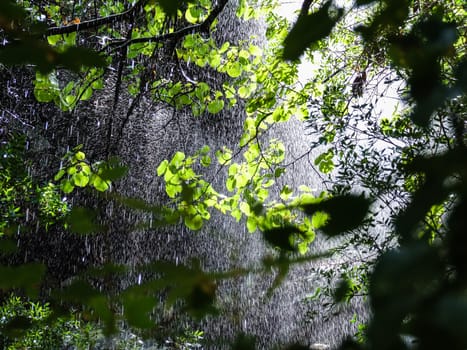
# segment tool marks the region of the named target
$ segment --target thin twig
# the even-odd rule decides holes
[[[64,26],[48,28],[46,32],[46,36],[61,34],[66,34],[99,27],[105,25],[123,20],[131,17],[135,11],[141,7],[147,0],[143,0],[137,2],[133,7],[122,13],[116,14],[101,18],[98,18],[74,24]]]
[[[210,27],[214,21],[224,8],[229,0],[222,0],[211,12],[204,22],[194,25],[185,27],[173,32],[155,36],[149,37],[143,37],[117,41],[108,44],[111,46],[123,47],[138,43],[157,42],[168,41],[166,40],[172,39],[176,41],[189,34],[198,33],[209,33]]]

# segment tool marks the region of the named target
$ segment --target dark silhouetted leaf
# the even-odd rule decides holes
[[[3,64],[12,66],[14,65],[31,64],[37,66],[38,70],[44,73],[48,73],[58,66],[64,67],[74,71],[79,71],[83,66],[92,67],[102,67],[106,65],[105,59],[96,52],[85,48],[75,47],[71,47],[62,53],[56,50],[45,42],[34,39],[22,40],[3,46],[0,52],[0,60]]]
[[[81,207],[73,207],[67,219],[67,222],[69,226],[70,231],[74,233],[87,235],[88,234],[95,233],[102,229],[100,226],[95,223],[96,213],[89,209]]]
[[[150,328],[154,326],[154,322],[150,318],[150,314],[154,309],[156,305],[156,301],[155,298],[149,295],[145,295],[145,291],[141,287],[136,286],[126,291],[122,295],[122,303],[124,307],[124,313],[127,320],[130,325],[139,328]]]
[[[28,293],[35,294],[39,288],[41,282],[45,272],[45,266],[41,264],[33,263],[29,263],[31,264],[26,264],[15,267],[4,266],[0,266],[0,289],[7,290],[15,288],[24,288]]]
[[[14,30],[18,29],[14,26],[20,21],[23,20],[26,16],[24,9],[13,2],[4,0],[0,1],[0,28],[1,28],[7,31]]]
[[[332,1],[328,1],[317,11],[308,15],[302,15],[298,17],[297,21],[289,33],[284,41],[284,50],[283,55],[284,59],[291,60],[298,59],[305,50],[307,48],[314,43],[328,36],[337,22],[341,17],[343,13],[343,9],[339,8],[331,8]]]
[[[287,226],[269,229],[264,231],[263,235],[266,241],[274,247],[278,247],[283,250],[290,251],[296,251],[296,247],[294,243],[294,238],[293,236],[297,234],[301,234],[301,230],[295,226],[289,225]]]
[[[360,6],[369,4],[374,2],[377,0],[357,0],[356,3],[356,5]]]
[[[434,307],[434,314],[431,320],[436,324],[436,326],[446,334],[449,334],[449,338],[453,338],[457,340],[463,345],[458,348],[463,348],[467,342],[467,334],[465,331],[467,328],[467,301],[464,295],[448,294],[439,300],[439,301]]]
[[[89,283],[81,280],[77,280],[72,282],[69,286],[58,292],[57,291],[57,295],[64,299],[68,301],[84,303],[88,300],[92,298],[100,295],[100,292],[89,284]]]
[[[370,205],[370,201],[362,196],[348,195],[343,195],[330,198],[317,203],[303,205],[302,208],[308,215],[312,215],[317,212],[324,212],[329,215],[328,222],[320,229],[326,234],[332,236],[357,228],[361,224],[367,213]]]
[[[448,255],[450,261],[457,269],[459,276],[465,280],[467,280],[467,217],[466,219],[467,211],[467,192],[463,197],[459,198],[458,202],[452,211],[448,221],[450,232],[449,236],[447,237]]]
[[[370,281],[370,287],[371,303],[374,314],[372,322],[368,330],[368,337],[375,349],[382,349],[387,350],[408,348],[401,341],[401,335],[404,320],[418,310],[426,308],[425,302],[435,295],[442,279],[443,269],[438,253],[435,248],[422,243],[418,243],[398,249],[387,252],[380,257]]]
[[[396,219],[396,227],[403,240],[410,240],[414,239],[414,233],[416,226],[424,217],[433,204],[440,204],[454,189],[447,186],[446,178],[456,173],[464,173],[467,169],[467,154],[463,148],[457,148],[439,156],[427,158],[416,158],[404,168],[407,173],[415,173],[419,172],[425,174],[425,183],[414,193],[412,202],[408,206]]]
[[[349,337],[350,338],[345,339],[341,345],[338,350],[361,350],[363,349],[362,345],[357,342]]]
[[[79,280],[75,280],[72,284],[61,290],[54,293],[57,298],[62,301],[67,301],[80,304],[89,308],[91,312],[89,317],[103,321],[105,327],[104,332],[107,336],[115,332],[115,316],[109,306],[108,297],[100,291],[92,286],[87,282]]]
[[[282,282],[283,282],[289,271],[290,262],[286,255],[285,254],[281,254],[279,258],[275,261],[275,267],[279,269],[274,280],[270,288],[268,289],[267,294],[268,297],[272,297],[272,295],[275,289],[280,286]]]
[[[24,316],[15,316],[5,324],[2,324],[0,328],[2,334],[12,338],[18,338],[24,336],[28,331],[34,324],[31,318]]]
[[[213,307],[217,287],[214,281],[206,277],[203,277],[193,285],[190,293],[187,299],[187,306],[189,311],[193,316],[198,317],[202,317],[209,313],[216,313],[217,310]]]
[[[9,239],[1,239],[0,242],[0,255],[4,255],[3,256],[12,254],[18,250],[17,243],[15,240]]]
[[[466,92],[467,90],[467,58],[464,58],[458,65],[455,70],[455,76],[457,80],[457,86],[461,91]]]
[[[105,163],[103,167],[99,169],[99,175],[103,180],[110,181],[114,181],[119,179],[125,176],[128,171],[128,167],[123,165],[122,164],[118,158],[111,158]]]
[[[435,249],[423,243],[417,243],[406,247],[390,251],[381,256],[377,265],[371,278],[370,285],[371,303],[374,310],[385,314],[389,323],[403,318],[435,290],[436,283],[440,280],[443,271],[440,259]],[[431,285],[431,289],[426,287]]]
[[[284,350],[308,350],[311,349],[307,346],[306,346],[299,344],[293,344],[285,347]]]
[[[105,67],[106,63],[104,59],[101,55],[94,51],[86,48],[78,47],[71,47],[64,52],[59,54],[57,64],[74,71],[78,72],[83,66],[88,67]]]
[[[348,279],[344,278],[339,281],[339,282],[337,286],[334,290],[334,299],[336,302],[340,302],[347,301],[351,295],[352,291],[352,285]]]
[[[178,9],[180,9],[184,3],[190,2],[194,2],[191,0],[157,0],[157,1],[164,11],[168,16],[172,16],[176,15]]]
[[[256,348],[255,344],[256,342],[256,338],[255,336],[243,333],[239,333],[241,334],[238,334],[233,345],[231,349],[234,350],[255,350]]]

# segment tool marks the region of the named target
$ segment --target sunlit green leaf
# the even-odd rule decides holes
[[[61,188],[64,193],[68,193],[67,194],[72,192],[75,186],[74,185],[70,180],[66,180],[61,183]]]
[[[90,179],[89,176],[86,175],[81,172],[78,172],[72,176],[72,178],[74,185],[80,187],[84,187],[88,184]]]
[[[59,180],[64,176],[65,172],[65,170],[64,169],[60,169],[58,173],[54,176],[54,181],[58,181]]]
[[[95,174],[93,174],[90,181],[91,185],[99,191],[103,192],[109,189],[109,183],[108,181],[103,179],[99,176]]]
[[[250,233],[252,233],[256,231],[257,227],[257,222],[255,217],[253,216],[249,216],[247,219],[247,228]]]
[[[314,228],[320,228],[324,226],[327,222],[329,218],[329,216],[327,213],[318,211],[319,212],[315,212],[312,217],[312,224]]]
[[[229,64],[228,63],[227,69],[227,73],[230,77],[235,78],[239,77],[241,75],[242,71],[242,67],[240,63],[236,61]]]
[[[203,220],[200,215],[196,215],[194,216],[187,216],[184,218],[184,222],[186,226],[192,230],[196,230],[194,231],[201,229],[201,228],[203,224]]]
[[[224,101],[220,99],[216,99],[216,100],[211,101],[208,105],[207,109],[209,113],[214,114],[216,114],[220,112],[224,107]]]

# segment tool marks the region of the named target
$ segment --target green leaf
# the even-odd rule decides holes
[[[324,226],[328,222],[329,216],[327,213],[318,211],[319,212],[315,212],[312,217],[312,226],[315,228],[320,228]]]
[[[217,159],[220,165],[225,165],[229,164],[232,158],[232,151],[226,147],[224,146],[222,150],[217,150],[215,153]]]
[[[203,225],[203,221],[200,215],[196,215],[194,216],[187,216],[184,218],[184,222],[187,227],[192,230],[196,230],[194,231],[201,229],[202,225]]]
[[[174,166],[177,168],[181,167],[182,163],[185,158],[185,154],[183,152],[177,151],[170,162],[171,167],[172,166]]]
[[[241,202],[239,206],[240,211],[247,216],[249,216],[251,213],[249,204],[245,202]]]
[[[252,233],[256,231],[257,227],[257,221],[255,217],[253,216],[249,216],[247,219],[247,228],[250,233]]]
[[[289,198],[293,191],[286,185],[281,189],[280,194],[281,199],[286,200]]]
[[[195,46],[196,44],[196,40],[194,35],[187,35],[184,40],[183,43],[183,47],[186,48],[191,48]]]
[[[189,6],[185,13],[185,18],[189,23],[194,24],[199,22],[200,20],[200,16],[202,15],[202,11],[201,8],[195,5],[196,6]]]
[[[67,194],[72,192],[73,191],[75,186],[74,185],[70,180],[66,180],[61,183],[61,188],[63,192]]]
[[[160,176],[164,175],[168,167],[169,162],[165,158],[159,165],[157,169],[157,175]]]
[[[92,186],[98,190],[98,191],[103,192],[109,189],[109,182],[103,179],[99,176],[95,174],[94,173],[91,177],[91,181],[90,182]]]
[[[201,162],[202,166],[206,167],[210,166],[211,162],[211,157],[210,157],[206,155],[201,158]]]
[[[334,153],[333,149],[329,149],[329,150],[321,154],[315,159],[314,164],[318,166],[320,171],[326,174],[331,172],[334,168],[334,163],[333,161]]]
[[[281,175],[285,173],[285,168],[276,168],[274,172],[274,177],[277,178],[281,176]]]
[[[208,105],[207,109],[209,113],[213,114],[217,114],[218,113],[223,109],[224,105],[224,101],[220,99],[216,99],[216,100],[211,101]]]
[[[80,187],[85,187],[89,182],[89,176],[87,176],[81,172],[80,172],[73,174],[72,178],[74,185]]]
[[[233,78],[236,78],[240,76],[242,72],[242,67],[240,63],[236,61],[237,62],[233,62],[227,65],[227,70],[226,70],[228,75]]]
[[[208,58],[208,62],[209,64],[212,68],[216,68],[220,66],[221,62],[221,57],[216,51],[212,51],[209,56]]]
[[[54,97],[56,96],[53,90],[48,88],[42,87],[38,87],[36,86],[34,90],[34,95],[38,102],[49,102],[53,101]]]
[[[81,161],[85,159],[85,155],[82,151],[78,151],[78,153],[77,151],[74,157],[76,160]]]
[[[64,169],[60,169],[56,175],[54,177],[54,181],[58,181],[59,180],[64,176],[65,172],[65,170]]]
[[[238,89],[238,93],[241,98],[247,98],[250,94],[251,92],[247,86],[242,86]]]
[[[228,177],[226,181],[226,187],[228,191],[233,192],[236,186],[236,179],[233,177]]]
[[[49,36],[48,35],[47,40],[50,45],[54,46],[62,39],[62,35],[58,34],[59,35],[55,35]]]
[[[90,87],[84,90],[84,91],[80,93],[80,100],[84,100],[83,101],[90,99],[92,97],[93,89]]]
[[[295,60],[299,58],[305,50],[307,48],[314,43],[328,36],[337,22],[343,15],[343,8],[331,8],[332,1],[328,1],[317,11],[308,15],[302,15],[298,17],[297,21],[287,36],[284,41],[284,47],[283,58],[289,60]],[[332,17],[329,13],[333,13]]]
[[[254,56],[261,56],[262,54],[262,50],[258,46],[251,44],[249,47],[249,53]]]

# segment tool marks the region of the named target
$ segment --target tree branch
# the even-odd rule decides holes
[[[186,27],[182,28],[177,31],[165,34],[149,37],[141,37],[128,40],[114,41],[108,45],[122,47],[131,45],[137,43],[158,42],[165,41],[171,39],[178,40],[187,35],[192,33],[196,33],[209,32],[210,27],[214,21],[222,11],[228,2],[230,0],[221,0],[218,5],[214,8],[204,22]]]
[[[308,14],[310,6],[311,6],[312,2],[312,0],[304,0],[302,4],[302,5],[299,16],[304,16]]]
[[[151,37],[138,38],[120,41],[115,41],[109,45],[115,46],[117,45],[121,47],[137,43],[152,42],[159,42],[171,39],[177,40],[191,33],[209,32],[209,29],[212,24],[225,7],[229,0],[221,0],[218,5],[214,8],[204,22],[199,24],[186,27],[174,32]],[[64,26],[47,28],[46,36],[61,34],[65,34],[93,28],[112,23],[125,19],[129,17],[142,5],[147,1],[145,0],[139,0],[133,7],[126,11],[121,13],[101,18],[81,22],[81,23]]]
[[[95,28],[104,25],[120,21],[129,17],[147,1],[145,0],[140,0],[132,7],[126,11],[121,13],[108,16],[107,17],[99,18],[65,26],[55,27],[48,28],[46,32],[46,36],[61,34],[66,34],[83,30]]]

